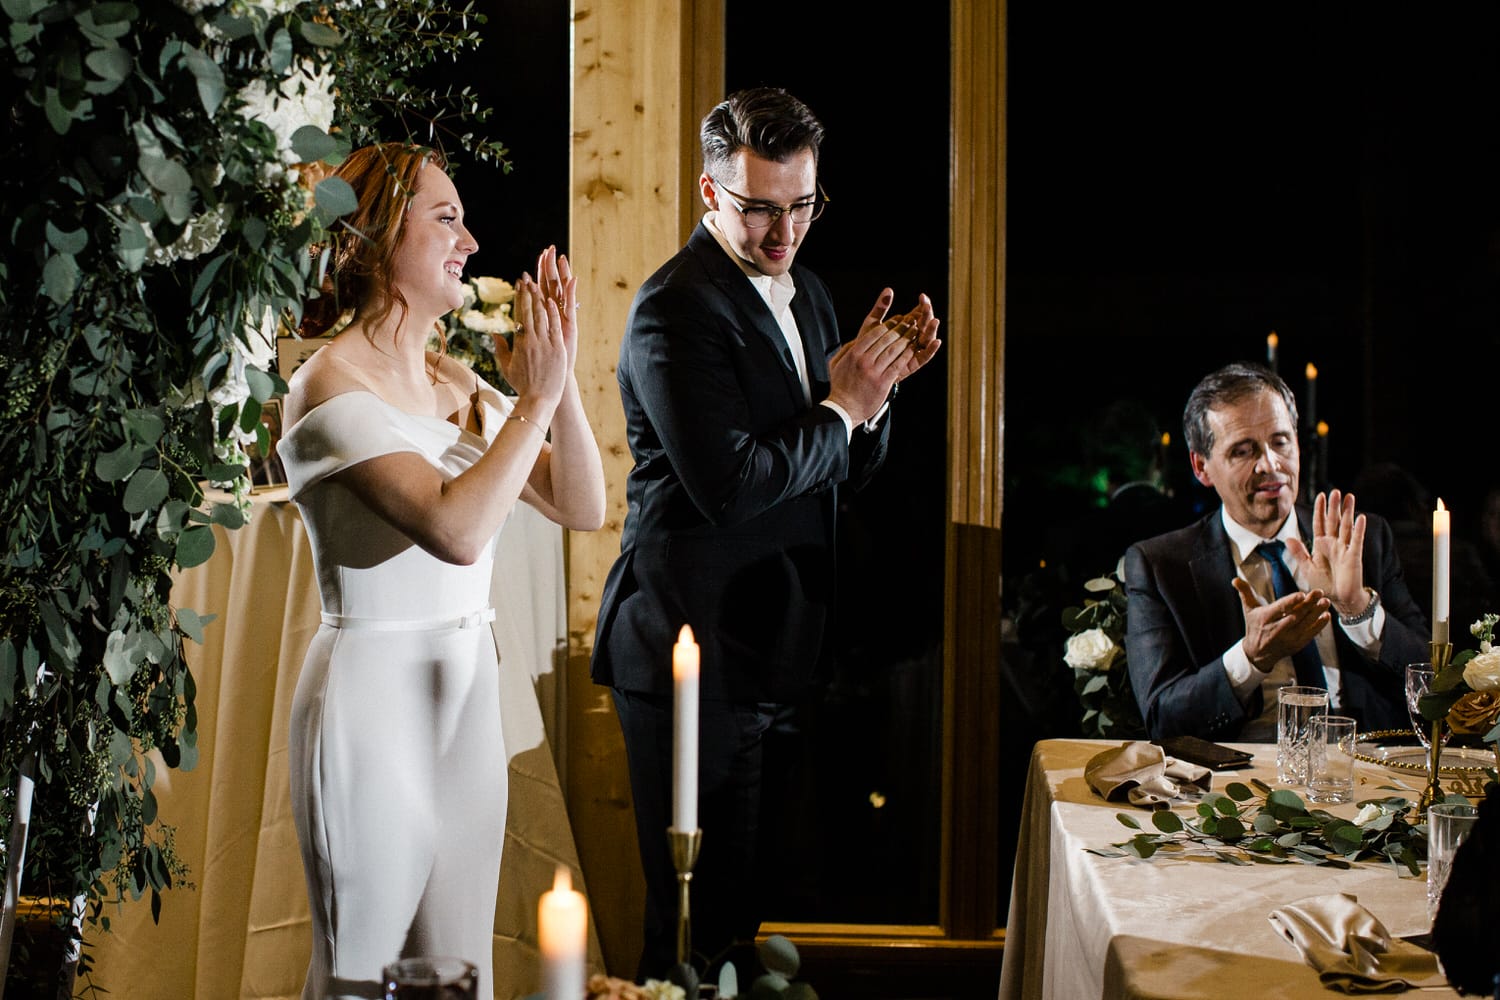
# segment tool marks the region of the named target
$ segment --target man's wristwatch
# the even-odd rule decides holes
[[[1369,597],[1368,603],[1360,613],[1352,617],[1339,616],[1338,621],[1341,626],[1348,627],[1360,624],[1372,618],[1380,602],[1379,594],[1372,588],[1367,586],[1363,589]]]

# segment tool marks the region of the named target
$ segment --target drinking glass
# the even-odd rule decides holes
[[[1325,688],[1306,686],[1286,686],[1278,690],[1277,761],[1277,775],[1280,782],[1291,785],[1303,786],[1307,779],[1309,722],[1315,715],[1326,713],[1328,704],[1328,692]]]
[[[1308,797],[1312,802],[1327,803],[1350,802],[1354,796],[1356,734],[1356,720],[1348,716],[1320,715],[1312,718],[1309,724],[1307,778]]]
[[[1466,803],[1439,802],[1430,806],[1428,812],[1428,843],[1427,904],[1429,919],[1435,918],[1442,893],[1449,875],[1454,855],[1460,845],[1473,829],[1478,817],[1477,807]]]
[[[385,1000],[477,1000],[478,988],[477,967],[464,959],[448,956],[422,956],[400,959],[385,966],[382,973]]]
[[[1425,662],[1407,664],[1405,671],[1405,695],[1410,720],[1414,731],[1424,748],[1431,750],[1431,736],[1432,722],[1423,718],[1418,706],[1420,698],[1430,690],[1434,675],[1432,664]],[[1447,743],[1448,731],[1444,726],[1439,745]]]

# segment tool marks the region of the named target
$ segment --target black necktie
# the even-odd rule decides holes
[[[1285,546],[1281,540],[1262,542],[1255,551],[1268,563],[1271,573],[1273,591],[1277,599],[1300,590],[1281,556]],[[1323,688],[1328,685],[1323,670],[1323,665],[1314,640],[1309,642],[1292,656],[1298,684]]]

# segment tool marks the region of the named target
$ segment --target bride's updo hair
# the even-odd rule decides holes
[[[357,149],[331,174],[346,181],[355,191],[358,209],[334,222],[329,245],[331,250],[320,296],[307,300],[299,333],[305,337],[321,336],[334,326],[342,313],[353,308],[370,328],[379,325],[398,306],[404,315],[408,305],[392,281],[392,262],[404,230],[404,224],[422,167],[431,164],[446,171],[448,165],[439,152],[427,147],[404,143],[383,143]],[[313,246],[314,266],[325,248],[322,244]]]

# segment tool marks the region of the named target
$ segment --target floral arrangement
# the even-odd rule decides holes
[[[429,343],[430,350],[445,349],[447,353],[470,367],[484,379],[503,393],[515,395],[497,366],[493,346],[493,336],[513,334],[519,325],[513,316],[516,289],[511,282],[496,277],[476,276],[466,283],[464,305],[444,318],[440,336],[436,327]]]
[[[648,979],[641,985],[601,974],[595,974],[587,980],[585,1000],[686,1000],[687,994],[682,987],[666,981]]]
[[[1477,649],[1466,649],[1456,654],[1448,666],[1433,679],[1431,690],[1420,699],[1419,708],[1424,718],[1433,721],[1443,719],[1449,731],[1458,736],[1478,736],[1484,743],[1500,747],[1500,649],[1494,646],[1494,632],[1500,616],[1487,614],[1471,625],[1470,631],[1479,644]]]
[[[436,93],[408,82],[417,70],[477,45],[483,16],[468,8],[413,0],[161,0],[145,4],[96,0],[7,0],[0,4],[0,76],[12,142],[0,148],[0,215],[6,219],[0,263],[0,468],[0,504],[6,511],[0,541],[0,830],[9,829],[19,775],[35,775],[36,789],[23,883],[64,903],[58,922],[70,925],[84,905],[107,928],[103,903],[150,895],[154,916],[163,890],[187,878],[151,788],[160,766],[190,769],[197,758],[195,683],[184,653],[185,640],[201,641],[209,616],[170,604],[170,572],[204,562],[214,550],[213,524],[232,529],[244,523],[249,476],[245,445],[262,437],[261,406],[283,387],[269,368],[277,325],[295,326],[323,276],[308,249],[355,204],[348,184],[325,174],[356,144],[403,135],[466,148],[475,159],[504,165],[504,147],[449,126],[488,116],[468,90]],[[202,483],[224,484],[236,500],[208,503]]]
[[[1115,739],[1143,737],[1146,733],[1127,670],[1123,642],[1126,625],[1126,596],[1118,580],[1109,576],[1087,580],[1083,586],[1088,595],[1081,607],[1067,607],[1062,614],[1062,624],[1072,634],[1065,642],[1063,660],[1074,673],[1074,688],[1083,706],[1082,729],[1085,736]]]
[[[1310,809],[1294,791],[1271,788],[1255,780],[1264,797],[1258,801],[1252,789],[1239,781],[1228,784],[1223,793],[1209,792],[1196,804],[1195,818],[1187,819],[1169,810],[1154,811],[1149,818],[1156,832],[1144,832],[1135,815],[1118,813],[1120,823],[1141,833],[1108,849],[1088,849],[1091,853],[1106,857],[1128,856],[1145,859],[1166,851],[1174,856],[1200,856],[1235,865],[1297,863],[1347,868],[1351,862],[1382,858],[1416,876],[1426,858],[1426,823],[1411,824],[1406,818],[1413,804],[1404,798],[1392,797],[1363,801],[1353,820],[1342,819],[1322,809]]]

